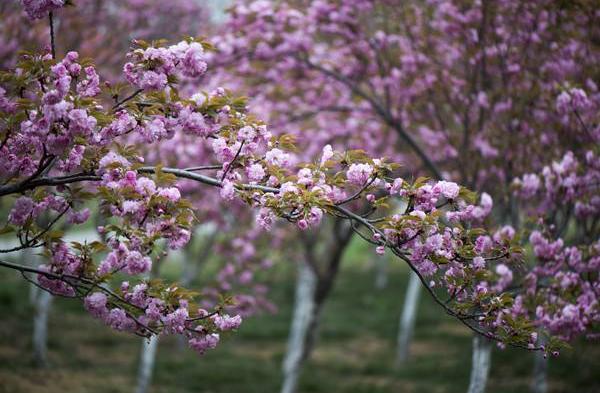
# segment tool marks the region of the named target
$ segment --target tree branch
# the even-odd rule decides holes
[[[55,39],[54,24],[53,17],[53,13],[51,10],[49,13],[50,37],[51,41],[51,48],[52,58],[56,60],[56,52]]]

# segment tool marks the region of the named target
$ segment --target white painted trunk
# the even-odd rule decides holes
[[[385,289],[387,287],[388,279],[388,271],[389,259],[383,256],[377,258],[375,264],[375,288],[379,290]]]
[[[411,342],[414,332],[421,289],[421,283],[419,277],[413,272],[411,272],[408,286],[402,311],[399,324],[399,329],[397,343],[396,365],[398,366],[405,362],[409,356]]]
[[[48,322],[48,317],[53,297],[50,293],[42,290],[39,290],[35,300],[34,308],[35,310],[33,332],[33,350],[34,360],[37,365],[41,367],[45,367],[48,365],[47,350]]]
[[[189,287],[198,274],[200,265],[204,261],[196,260],[194,254],[194,253],[186,249],[183,253],[182,268],[180,282],[183,287]]]
[[[24,248],[26,249],[21,250],[19,256],[20,260],[23,265],[27,265],[35,268],[39,264],[38,257],[34,254],[33,249],[29,248]],[[35,308],[37,300],[39,293],[42,291],[39,287],[32,283],[29,283],[29,300],[31,305]]]
[[[298,273],[296,286],[294,310],[291,327],[288,339],[287,350],[283,364],[284,382],[280,393],[295,393],[297,388],[298,380],[305,357],[307,340],[308,335],[312,333],[308,330],[314,325],[314,321],[317,316],[315,300],[315,294],[317,282],[317,276],[310,266],[303,262],[298,265]]]
[[[543,353],[537,350],[534,355],[534,360],[533,377],[531,387],[531,393],[547,393],[548,389],[547,373],[548,363],[548,359],[544,357]]]
[[[31,305],[35,307],[38,295],[42,290],[38,287],[32,283],[29,283],[29,300]]]
[[[225,11],[227,8],[231,6],[232,0],[206,0],[211,13],[210,16],[211,21],[216,24],[221,24],[225,22],[227,18]]]
[[[159,340],[159,336],[153,335],[151,338],[143,340],[142,345],[141,356],[139,366],[136,393],[145,393],[148,391],[151,381],[155,362],[157,349]]]
[[[491,364],[491,354],[492,344],[489,340],[479,335],[475,335],[473,339],[473,345],[472,364],[469,388],[468,389],[468,393],[484,393],[485,391]]]
[[[29,299],[34,311],[33,314],[33,330],[32,335],[33,357],[34,363],[39,367],[48,367],[47,348],[48,326],[48,319],[53,297],[51,294],[41,289],[32,283],[29,283]],[[35,255],[32,249],[27,248],[21,251],[20,257],[23,264],[36,267],[39,262],[39,257]]]

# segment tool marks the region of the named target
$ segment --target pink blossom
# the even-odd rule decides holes
[[[242,319],[240,315],[236,315],[232,317],[228,315],[223,315],[217,314],[212,317],[212,319],[218,329],[222,331],[225,331],[237,329],[242,323]]]
[[[297,221],[297,225],[300,230],[304,230],[308,229],[309,225],[307,220],[303,219],[301,219]]]
[[[129,317],[123,309],[119,308],[113,308],[105,317],[105,322],[112,328],[119,331],[132,331],[136,329],[136,324],[134,320]]]
[[[196,42],[192,42],[185,53],[182,63],[183,72],[186,76],[191,77],[197,77],[205,73],[207,69],[207,65],[203,57],[203,48],[201,44]]]
[[[141,202],[140,201],[130,200],[124,200],[122,204],[122,210],[123,214],[128,214],[135,215],[139,213],[142,210],[143,206]]]
[[[99,77],[94,67],[89,66],[85,68],[86,78],[79,82],[76,89],[80,96],[85,97],[94,97],[100,93],[100,82]]]
[[[256,220],[259,226],[263,229],[268,231],[271,230],[273,224],[275,220],[275,216],[271,209],[265,208],[261,208],[258,213]]]
[[[233,200],[235,196],[235,190],[234,183],[228,180],[224,180],[222,184],[222,187],[220,191],[220,195],[223,199],[228,200]]]
[[[323,210],[317,207],[312,207],[308,215],[307,220],[309,225],[314,226],[315,226],[319,225],[323,216]]]
[[[167,75],[150,70],[143,72],[139,80],[138,85],[141,89],[148,90],[161,90],[165,88],[168,82],[167,79]]]
[[[84,301],[85,308],[96,318],[104,318],[108,313],[107,303],[108,299],[104,293],[99,292],[95,292],[86,297]]]
[[[255,182],[262,180],[263,179],[265,175],[265,171],[262,165],[257,163],[250,165],[247,170],[248,181]]]
[[[400,194],[402,190],[403,180],[402,178],[396,178],[391,185],[390,184],[389,191],[390,195],[396,195]]]
[[[442,195],[446,198],[452,200],[458,197],[460,189],[460,188],[456,183],[452,182],[443,181],[439,181],[436,185],[440,190]]]
[[[265,157],[266,161],[271,165],[283,167],[287,167],[290,163],[290,159],[289,154],[284,152],[279,149],[275,148],[266,152]]]
[[[162,317],[162,321],[165,326],[165,332],[173,334],[180,334],[184,332],[185,328],[186,321],[189,316],[187,308],[179,307],[174,311]]]
[[[350,183],[362,186],[368,181],[374,170],[372,166],[368,164],[351,164],[349,168],[346,173],[347,178]]]
[[[191,237],[191,233],[188,229],[181,229],[176,230],[172,235],[168,237],[168,244],[169,248],[174,250],[183,248],[189,241]]]
[[[220,339],[219,334],[213,333],[212,334],[208,334],[190,339],[188,342],[191,348],[198,352],[199,354],[203,354],[209,349],[214,349],[218,344]]]
[[[323,165],[329,160],[333,157],[334,153],[332,148],[331,145],[327,144],[329,145],[324,146],[322,150],[322,155],[320,160],[320,164],[321,166]]]
[[[109,151],[105,156],[101,158],[99,162],[99,166],[101,169],[105,168],[109,166],[118,165],[125,167],[129,167],[131,165],[129,161],[120,155],[113,151]]]
[[[205,119],[202,113],[191,111],[188,107],[180,112],[180,116],[182,120],[183,131],[190,134],[195,135],[206,137],[210,134],[211,130],[207,124]]]
[[[480,256],[476,256],[473,260],[472,263],[474,268],[477,269],[484,269],[486,265],[485,259],[484,258]]]
[[[26,221],[30,218],[34,207],[34,203],[32,199],[26,196],[22,196],[17,199],[11,211],[10,210],[8,221],[15,225],[24,225]]]
[[[145,314],[149,319],[153,321],[157,321],[161,319],[164,308],[164,303],[162,300],[155,298],[150,298],[147,303],[147,308],[146,306]]]
[[[238,132],[238,140],[242,141],[242,140],[246,141],[250,141],[254,139],[255,138],[257,134],[255,129],[251,126],[243,126]]]
[[[166,188],[162,188],[158,190],[158,195],[165,198],[171,202],[176,202],[180,200],[181,198],[181,194],[178,188],[174,187],[170,187]]]
[[[49,12],[64,6],[66,0],[21,0],[21,4],[22,3],[30,19],[40,19],[46,17]]]
[[[90,210],[87,208],[85,208],[79,211],[70,210],[68,213],[68,222],[72,224],[81,224],[85,222],[89,219],[90,215]]]
[[[129,274],[134,275],[144,273],[150,270],[152,265],[152,260],[148,257],[143,255],[137,251],[132,251],[125,257],[125,271]]]
[[[312,171],[308,168],[303,168],[298,171],[297,177],[298,175],[298,184],[309,186],[314,183],[313,182],[313,175]]]

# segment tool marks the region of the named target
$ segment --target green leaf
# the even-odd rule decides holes
[[[0,235],[8,234],[9,233],[15,232],[15,228],[12,226],[7,224],[7,225],[2,228],[0,228]]]

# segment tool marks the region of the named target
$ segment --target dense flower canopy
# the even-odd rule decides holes
[[[516,287],[524,276],[528,295],[516,298],[531,307],[540,293],[552,300],[536,309],[535,321],[570,339],[579,334],[595,335],[597,301],[596,268],[598,229],[597,160],[600,129],[598,120],[599,96],[595,71],[600,53],[596,44],[598,11],[584,3],[561,4],[551,1],[530,2],[442,1],[413,2],[316,0],[300,2],[238,2],[217,46],[222,52],[215,64],[225,66],[222,79],[237,89],[248,92],[264,118],[284,129],[300,127],[307,136],[308,151],[318,148],[314,140],[338,143],[346,136],[349,145],[356,142],[371,153],[391,148],[402,153],[406,173],[423,172],[439,178],[451,178],[491,194],[496,202],[487,224],[497,223],[503,233],[536,252],[526,255],[528,274],[523,266],[505,265],[500,269],[508,283]],[[544,267],[548,261],[537,252],[532,231],[569,247],[576,259],[571,261],[563,253],[551,267]],[[559,294],[546,294],[549,282],[559,271],[575,280]],[[570,320],[576,308],[583,322],[573,331],[559,321]],[[574,217],[578,220],[576,233],[566,233]],[[572,274],[570,264],[577,264],[579,275]],[[531,219],[517,232],[527,214]],[[363,168],[356,166],[353,172],[358,177]],[[516,313],[525,313],[519,304]],[[545,196],[544,180],[549,194]]]
[[[399,167],[384,157],[372,155],[373,146],[345,151],[326,143],[297,154],[293,136],[273,132],[249,111],[245,100],[220,87],[187,95],[184,88],[203,77],[211,62],[229,57],[202,40],[191,38],[175,43],[136,41],[124,60],[124,84],[103,84],[93,64],[74,51],[56,59],[52,34],[51,53],[24,53],[14,70],[1,73],[0,103],[1,123],[0,196],[15,198],[3,232],[15,232],[20,244],[16,249],[43,247],[48,261],[36,269],[1,261],[2,266],[37,274],[37,284],[56,295],[83,299],[86,310],[113,328],[148,337],[153,334],[180,334],[187,338],[190,346],[201,353],[217,345],[220,333],[238,328],[242,317],[224,314],[230,297],[208,309],[201,307],[197,294],[173,284],[143,278],[165,249],[178,249],[188,243],[197,220],[189,184],[217,187],[224,203],[238,199],[253,208],[257,225],[270,232],[279,218],[294,223],[301,231],[318,227],[326,215],[340,218],[380,253],[387,249],[408,264],[443,310],[473,330],[499,342],[531,349],[557,350],[562,342],[595,327],[600,317],[597,295],[600,289],[598,278],[597,208],[598,157],[593,150],[578,158],[572,153],[536,174],[528,174],[514,185],[526,199],[540,199],[539,209],[551,210],[557,204],[574,204],[577,217],[591,220],[587,244],[570,247],[540,231],[533,231],[530,237],[536,257],[545,262],[526,274],[522,285],[513,277],[523,264],[523,251],[514,230],[509,226],[488,234],[483,223],[494,207],[491,196],[483,192],[480,197],[454,182],[420,177],[413,181],[399,176]],[[558,96],[555,107],[567,124],[575,119],[585,125],[591,141],[598,142],[597,104],[580,91],[571,89]],[[53,225],[64,218],[74,226],[89,220],[86,201],[95,201],[108,221],[98,229],[106,241],[67,244]],[[145,163],[144,152],[175,140],[202,145],[210,162],[174,162],[172,167]],[[368,10],[371,2],[351,1],[338,13],[331,13],[324,25],[332,34],[352,34],[358,11]],[[302,26],[302,15],[284,7],[282,18],[276,18],[265,1],[233,15],[256,12],[268,23],[283,21],[282,29]],[[62,9],[63,1],[22,1],[28,15],[35,20]],[[283,53],[307,49],[306,35],[292,29],[277,46]],[[336,80],[343,85],[366,64],[342,63],[351,65]],[[321,0],[308,9],[308,18],[317,18],[328,5]],[[334,97],[351,101],[363,90],[352,89]],[[323,67],[301,55],[301,64],[322,73]],[[392,214],[389,205],[401,200],[403,208]],[[538,335],[549,335],[546,346],[539,346]],[[272,53],[263,41],[264,57]],[[435,159],[424,162],[434,169]],[[161,153],[154,152],[152,157],[160,161]],[[397,119],[392,117],[387,125],[394,126]]]

